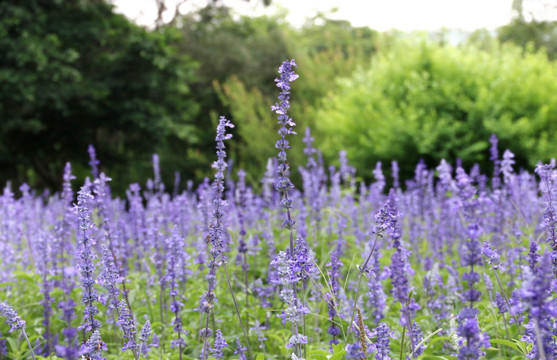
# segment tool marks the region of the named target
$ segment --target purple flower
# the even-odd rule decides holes
[[[100,162],[96,157],[96,153],[95,149],[92,144],[88,146],[88,151],[90,158],[89,165],[91,166],[91,170],[93,178],[94,179],[98,178],[99,173],[98,164],[99,166]]]
[[[234,354],[237,354],[239,359],[240,360],[247,360],[246,354],[247,348],[241,344],[240,340],[238,337],[236,340],[237,349],[234,352]]]
[[[76,207],[79,219],[79,231],[78,235],[79,241],[79,249],[78,254],[80,260],[78,266],[80,272],[83,291],[82,301],[85,306],[82,323],[77,329],[81,330],[93,332],[102,326],[100,322],[93,317],[99,312],[94,303],[99,299],[96,289],[94,287],[95,282],[94,277],[95,265],[93,261],[94,255],[92,252],[93,238],[91,232],[94,226],[91,221],[90,216],[90,211],[88,207],[89,202],[93,197],[85,186],[78,192],[78,201]]]
[[[0,315],[6,318],[6,321],[10,327],[9,334],[13,331],[19,329],[24,331],[26,324],[12,307],[7,304],[2,302],[0,305]]]
[[[413,349],[414,349],[412,354],[413,357],[417,357],[422,354],[425,350],[425,345],[423,344],[419,345],[423,339],[423,335],[421,329],[421,328],[418,323],[414,321],[412,325],[412,329],[411,331],[410,338],[412,345]]]
[[[399,215],[398,211],[396,207],[396,196],[394,190],[391,190],[388,199],[380,210],[376,213],[375,218],[376,225],[375,232],[378,236],[382,236],[386,233],[393,233],[396,238],[400,235],[394,233],[398,232],[397,223]]]
[[[202,296],[198,310],[206,314],[205,328],[201,330],[200,334],[204,339],[202,350],[202,358],[206,358],[207,354],[208,338],[212,333],[209,328],[209,316],[213,309],[213,303],[216,297],[214,292],[216,285],[216,272],[221,263],[225,260],[223,239],[224,235],[223,223],[224,219],[224,209],[227,203],[222,200],[224,189],[224,180],[227,164],[225,160],[226,156],[224,141],[230,139],[232,135],[226,133],[226,128],[234,128],[233,124],[221,115],[216,131],[216,138],[217,160],[212,165],[216,170],[215,179],[212,185],[213,192],[212,215],[213,222],[210,226],[209,233],[207,238],[212,247],[208,250],[211,256],[209,263],[209,271],[206,277],[208,284],[208,289]],[[175,325],[181,328],[181,319],[179,324]]]
[[[124,337],[124,344],[121,351],[131,350],[135,355],[137,347],[135,340],[136,329],[133,318],[131,313],[127,306],[126,302],[122,299],[118,305],[119,313],[118,320],[115,324],[119,325],[122,329]]]
[[[376,335],[377,339],[375,344],[377,352],[374,359],[381,360],[391,360],[390,353],[390,339],[393,334],[386,323],[381,323],[375,330]]]
[[[504,182],[505,184],[509,184],[514,174],[513,173],[513,166],[516,162],[513,160],[515,156],[511,151],[507,149],[504,153],[503,155],[503,159],[501,162],[501,167],[499,172],[503,174]]]
[[[102,340],[99,331],[95,330],[84,346],[84,355],[87,359],[87,355],[91,360],[103,360],[107,359],[102,356],[102,352],[108,350],[106,344]]]
[[[500,164],[498,147],[498,139],[496,134],[492,134],[490,138],[491,147],[490,148],[490,161],[492,161],[494,165],[492,183],[493,188],[495,189],[499,188],[500,184],[500,179],[499,174]]]
[[[535,272],[530,271],[529,267],[524,267],[524,279],[521,287],[519,293],[524,309],[528,314],[529,318],[529,322],[526,326],[525,340],[534,345],[530,354],[531,358],[537,359],[543,353],[547,359],[552,359],[557,357],[557,345],[554,338],[554,324],[553,320],[557,315],[557,306],[554,300],[552,290],[555,284],[553,274],[551,270],[551,260],[550,255],[546,253],[541,257],[540,264]],[[544,346],[541,349],[539,345]]]
[[[372,258],[372,270],[369,275],[368,286],[369,290],[367,294],[368,298],[367,305],[371,310],[371,314],[373,321],[377,323],[384,318],[384,311],[386,304],[386,298],[383,285],[379,276],[381,272],[379,265],[379,254],[377,251]]]
[[[287,344],[286,345],[287,348],[292,348],[299,347],[299,346],[307,344],[307,337],[303,335],[299,334],[296,334],[291,336]]]
[[[503,314],[508,311],[508,307],[502,295],[498,292],[496,293],[495,304],[498,309],[500,314]]]
[[[223,349],[228,346],[228,345],[225,340],[220,329],[217,329],[214,344],[210,351],[213,356],[217,359],[222,359],[223,355]]]
[[[282,225],[289,229],[293,229],[294,221],[291,217],[289,210],[292,206],[292,202],[288,197],[288,191],[294,188],[289,178],[289,172],[290,168],[287,159],[286,151],[291,146],[285,136],[296,133],[291,129],[296,125],[288,115],[287,112],[290,106],[290,83],[299,77],[294,72],[293,67],[296,67],[294,60],[284,61],[279,69],[280,77],[274,81],[281,90],[279,97],[279,103],[272,106],[272,110],[278,115],[278,121],[281,126],[278,132],[281,138],[276,142],[275,148],[279,149],[277,170],[278,180],[275,186],[276,190],[283,194],[281,204],[287,211],[288,216]]]
[[[372,172],[375,179],[375,183],[374,186],[376,189],[377,193],[382,193],[384,189],[386,184],[386,180],[384,175],[382,171],[382,162],[378,161],[375,168]]]
[[[226,133],[226,127],[233,128],[234,126],[231,122],[224,117],[220,117],[217,129],[216,144],[217,142],[217,160],[213,164],[213,168],[216,168],[215,180],[212,186],[214,192],[213,209],[212,217],[214,222],[210,229],[209,239],[212,246],[210,252],[215,260],[220,256],[221,256],[224,249],[222,223],[224,215],[223,208],[226,204],[222,199],[222,195],[224,191],[224,178],[227,165],[225,160],[226,156],[224,141],[230,139],[232,135]]]
[[[486,354],[482,351],[482,347],[490,347],[489,336],[485,333],[481,333],[477,319],[478,310],[474,308],[464,307],[458,316],[458,323],[457,334],[461,337],[460,344],[461,346],[458,353],[458,360],[476,360],[485,355]]]
[[[118,297],[120,293],[118,285],[122,280],[116,267],[113,256],[107,244],[103,243],[101,246],[102,259],[103,269],[101,274],[99,277],[99,283],[106,287],[109,296],[108,303],[108,309],[116,309],[118,306]]]
[[[540,247],[539,246],[536,241],[532,240],[530,243],[529,251],[528,256],[528,263],[531,271],[535,271],[539,262],[541,257],[538,253]]]
[[[555,163],[554,162],[545,165],[541,164],[538,164],[535,171],[541,177],[540,187],[545,201],[546,207],[540,227],[546,232],[547,236],[546,241],[551,245],[553,256],[552,265],[555,276],[557,276],[557,209],[556,205],[557,199],[557,170],[555,170]]]
[[[499,270],[500,268],[503,272],[504,270],[504,264],[501,263],[500,258],[500,257],[497,251],[493,250],[493,249],[488,241],[484,241],[481,250],[482,255],[486,258],[486,262],[490,265],[490,269]]]
[[[400,188],[400,184],[399,175],[400,169],[397,161],[392,161],[391,164],[391,173],[393,181],[393,187],[395,190]]]
[[[182,266],[181,252],[183,248],[183,243],[177,230],[174,229],[172,234],[167,237],[167,272],[165,278],[165,280],[168,285],[170,298],[171,298],[170,309],[174,316],[173,320],[171,322],[174,331],[177,335],[177,339],[171,340],[171,347],[178,347],[180,352],[186,345],[182,335],[185,335],[186,333],[182,325],[182,320],[180,313],[184,305],[180,300],[180,296],[178,280],[178,272]]]
[[[140,348],[139,349],[141,354],[145,356],[147,356],[149,351],[149,345],[148,345],[150,334],[151,336],[151,325],[149,320],[147,320],[143,326],[141,330],[139,340],[140,344]]]
[[[153,183],[154,181],[153,187],[155,192],[161,192],[161,194],[164,190],[164,184],[162,183],[160,169],[160,162],[159,157],[157,154],[153,154],[152,158],[154,177]]]

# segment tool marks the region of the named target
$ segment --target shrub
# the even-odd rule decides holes
[[[408,174],[421,157],[429,164],[436,164],[443,158],[450,159],[461,158],[464,164],[469,166],[476,162],[488,167],[490,133],[497,133],[502,148],[513,146],[519,165],[532,167],[538,161],[557,156],[557,148],[551,145],[557,133],[557,68],[544,54],[525,51],[509,46],[497,46],[489,53],[469,45],[458,47],[436,45],[425,41],[418,43],[407,40],[400,41],[389,51],[374,58],[369,69],[357,71],[353,77],[339,81],[338,91],[323,100],[317,113],[320,140],[327,156],[333,159],[341,148],[347,149],[349,158],[356,168],[365,168],[377,160],[385,161],[398,160],[404,173]]]

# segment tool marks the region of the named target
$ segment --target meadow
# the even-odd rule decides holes
[[[538,165],[534,173],[516,169],[512,150],[499,149],[496,134],[490,138],[490,173],[443,161],[434,169],[421,162],[416,165],[414,178],[401,184],[397,161],[357,171],[373,173],[374,182],[364,183],[350,164],[344,151],[339,154],[339,166],[326,167],[308,128],[296,135],[294,121],[289,114],[292,81],[299,81],[294,60],[282,63],[276,83],[280,94],[274,107],[279,127],[276,139],[266,139],[278,155],[269,161],[257,192],[246,181],[246,172],[228,165],[226,151],[234,124],[221,116],[216,131],[215,177],[198,184],[189,181],[187,188],[168,187],[162,182],[158,156],[153,154],[153,177],[144,184],[129,184],[125,199],[112,196],[110,174],[103,174],[93,146],[89,148],[91,173],[83,185],[75,183],[70,162],[64,169],[61,193],[39,192],[24,184],[17,190],[8,184],[0,197],[0,314],[0,359],[251,359],[331,359],[557,359],[557,345],[555,341],[557,254],[557,172],[554,162]],[[289,164],[290,138],[303,136],[305,164]],[[296,189],[289,177],[297,171],[303,184]]]

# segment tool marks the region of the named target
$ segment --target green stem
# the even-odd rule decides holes
[[[32,359],[35,360],[36,360],[32,345],[31,344],[29,339],[27,335],[25,330],[23,329],[22,328],[22,333],[29,347],[31,354]]]
[[[223,266],[225,273],[228,286],[233,300],[237,316],[245,339],[248,351],[248,359],[252,359],[253,357],[251,349],[247,332],[243,324],[239,310],[238,304],[233,290],[231,286],[231,284],[229,276],[227,270],[226,264],[223,265]]]
[[[505,301],[508,308],[510,314],[511,308],[511,307],[499,277],[497,272],[496,269],[493,269],[498,283],[501,291],[501,293]],[[513,317],[517,326],[517,329],[520,336],[521,334],[520,328],[519,326],[519,322],[516,316],[512,314],[510,315],[513,316]],[[505,321],[505,325],[506,327],[506,323]]]
[[[400,351],[400,360],[403,360],[403,354],[404,344],[406,328],[404,325],[403,327],[401,340]]]
[[[360,269],[357,288],[356,290],[354,307],[351,316],[348,329],[349,331],[352,326],[352,324],[354,319],[356,308],[359,298],[359,293],[361,285],[363,274],[375,250],[377,243],[378,237],[381,235],[377,234],[376,234],[372,248],[362,267]],[[350,330],[348,335],[351,339],[352,333]]]

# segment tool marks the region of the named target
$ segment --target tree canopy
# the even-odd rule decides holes
[[[115,14],[111,5],[101,1],[19,1],[13,0],[0,3],[0,104],[0,167],[3,177],[35,180],[39,185],[58,186],[64,162],[87,165],[87,146],[92,143],[106,163],[111,164],[111,176],[119,176],[129,171],[130,160],[136,161],[153,152],[158,144],[171,134],[187,142],[191,127],[190,120],[197,111],[195,103],[190,100],[188,84],[193,77],[194,63],[176,52],[173,45],[179,38],[171,28],[154,33],[135,25],[122,15]]]

